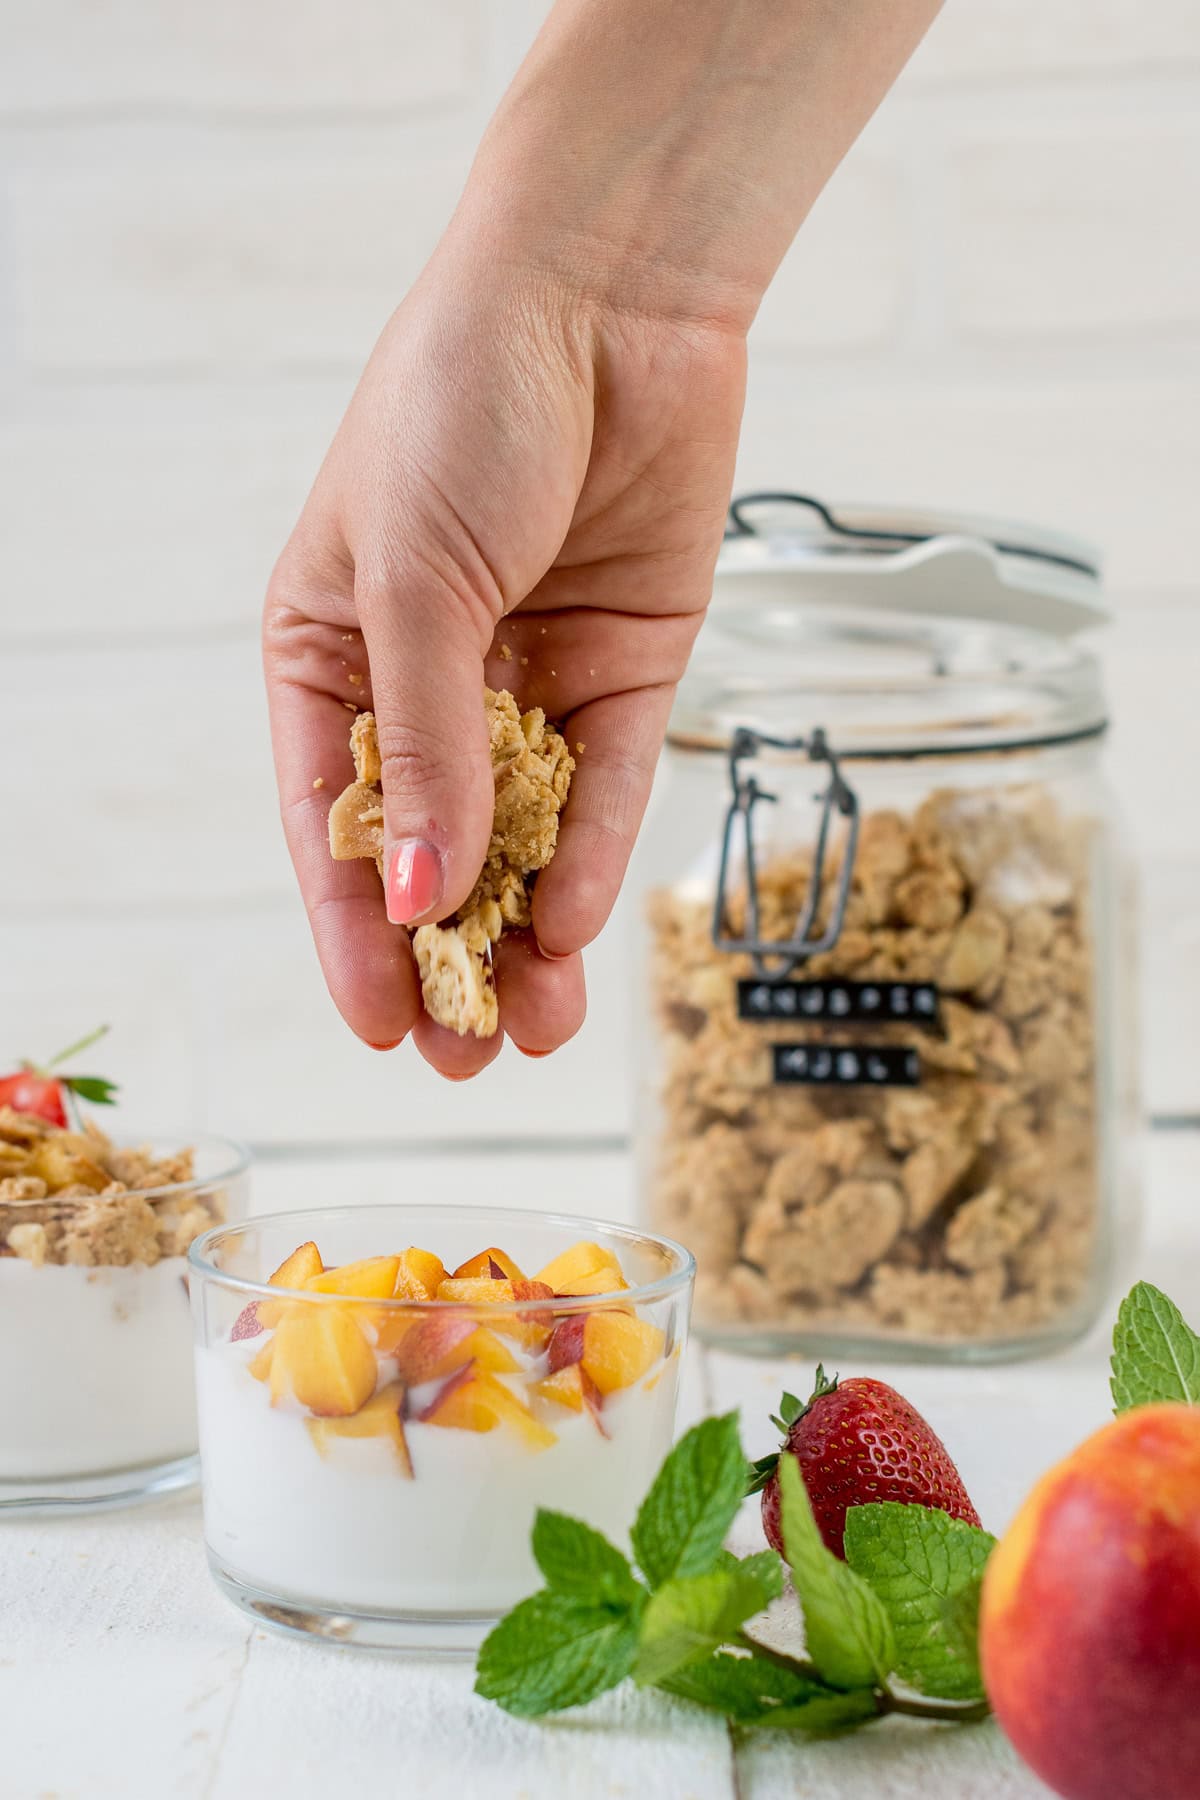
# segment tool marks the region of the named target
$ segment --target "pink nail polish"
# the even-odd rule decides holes
[[[401,840],[392,848],[386,892],[388,920],[395,924],[407,924],[429,912],[439,902],[443,889],[442,861],[435,848],[423,840],[410,838]]]
[[[552,1053],[548,1050],[540,1050],[527,1048],[518,1044],[514,1041],[514,1047],[524,1056],[533,1059],[540,1059]]]
[[[369,1040],[363,1040],[368,1046],[374,1050],[383,1052],[390,1051],[397,1047],[403,1040],[393,1040],[385,1042],[376,1042]]]

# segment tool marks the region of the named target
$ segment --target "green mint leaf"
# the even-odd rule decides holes
[[[1115,1412],[1119,1414],[1137,1405],[1165,1401],[1200,1403],[1200,1338],[1186,1323],[1175,1304],[1156,1287],[1142,1281],[1133,1288],[1120,1307],[1114,1331],[1111,1388]]]
[[[796,1457],[786,1454],[780,1458],[781,1519],[784,1544],[804,1618],[808,1653],[823,1677],[838,1689],[862,1689],[884,1682],[896,1663],[896,1646],[892,1626],[882,1601],[868,1584],[826,1548],[818,1531]]]
[[[741,1558],[730,1556],[730,1561],[745,1575],[752,1575],[760,1583],[764,1597],[760,1610],[781,1597],[783,1590],[783,1563],[775,1551],[769,1549]]]
[[[621,1607],[591,1603],[573,1596],[544,1591],[520,1603],[496,1626],[483,1643],[478,1657],[475,1691],[516,1716],[533,1717],[582,1704],[618,1684],[632,1671],[638,1647],[638,1606]]]
[[[736,1636],[745,1621],[762,1611],[781,1591],[782,1581],[777,1562],[773,1569],[753,1557],[742,1564],[731,1558],[729,1563],[701,1574],[666,1582],[651,1595],[642,1614],[635,1677],[643,1686],[657,1683],[689,1664],[707,1656]]]
[[[718,1712],[744,1726],[762,1723],[782,1707],[797,1708],[814,1698],[830,1696],[830,1691],[797,1670],[794,1674],[777,1663],[758,1657],[721,1651],[708,1659],[679,1669],[655,1684],[665,1691]]]
[[[598,1532],[582,1522],[562,1513],[539,1509],[532,1532],[532,1553],[549,1589],[590,1601],[623,1604],[632,1603],[641,1591],[626,1558]]]
[[[115,1104],[115,1096],[119,1090],[117,1084],[102,1078],[82,1077],[62,1078],[62,1084],[77,1096],[95,1104]]]
[[[747,1466],[739,1441],[736,1413],[704,1420],[681,1439],[666,1459],[639,1510],[631,1535],[635,1557],[651,1586],[711,1569],[744,1495]]]
[[[886,1502],[853,1507],[847,1512],[844,1542],[848,1566],[871,1586],[882,1601],[891,1620],[896,1646],[895,1674],[918,1691],[941,1698],[969,1700],[983,1698],[975,1625],[982,1572],[996,1541],[988,1533],[938,1510],[914,1504]]]
[[[783,1706],[765,1714],[753,1723],[759,1726],[774,1729],[800,1730],[814,1736],[834,1736],[854,1728],[878,1716],[879,1708],[873,1688],[862,1688],[854,1691],[820,1694],[796,1706]]]

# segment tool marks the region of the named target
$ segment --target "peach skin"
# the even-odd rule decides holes
[[[1200,1408],[1171,1403],[1135,1408],[1107,1425],[1041,1479],[988,1563],[981,1599],[980,1642],[985,1686],[1001,1725],[1024,1760],[1065,1800],[1195,1800],[1200,1793]]]

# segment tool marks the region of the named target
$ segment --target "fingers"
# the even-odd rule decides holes
[[[370,666],[372,693],[381,758],[385,841],[384,877],[387,918],[394,924],[418,924],[442,919],[466,901],[485,858],[493,820],[494,784],[482,696],[484,650],[492,625],[477,618],[472,608],[413,571],[399,571],[382,582],[356,583],[356,597]]]
[[[334,628],[305,619],[282,606],[270,611],[265,641],[266,674],[282,820],[322,970],[333,1001],[353,1032],[373,1046],[391,1044],[405,1037],[421,1011],[419,984],[406,932],[387,923],[381,903],[377,871],[370,861],[335,862],[329,850],[328,813],[332,802],[354,775],[347,741],[351,715],[344,700],[311,684],[323,666],[340,663],[335,646],[342,635]]]
[[[553,962],[544,956],[532,931],[505,933],[495,948],[495,971],[502,1027],[515,1046],[527,1053],[545,1054],[562,1046],[581,1029],[586,1011],[586,991],[582,958],[578,954]]]
[[[577,762],[553,860],[538,878],[533,900],[533,922],[540,947],[553,958],[579,951],[598,934],[612,910],[645,809],[674,694],[672,683],[603,698],[581,708],[569,719],[569,737]]]

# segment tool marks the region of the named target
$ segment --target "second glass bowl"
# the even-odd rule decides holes
[[[681,1354],[686,1338],[694,1265],[687,1250],[667,1239],[583,1218],[480,1207],[367,1205],[278,1215],[208,1232],[191,1250],[206,1542],[217,1585],[257,1619],[293,1630],[376,1647],[456,1654],[474,1650],[495,1618],[541,1583],[529,1546],[537,1509],[565,1510],[625,1545],[637,1507],[671,1444]]]

